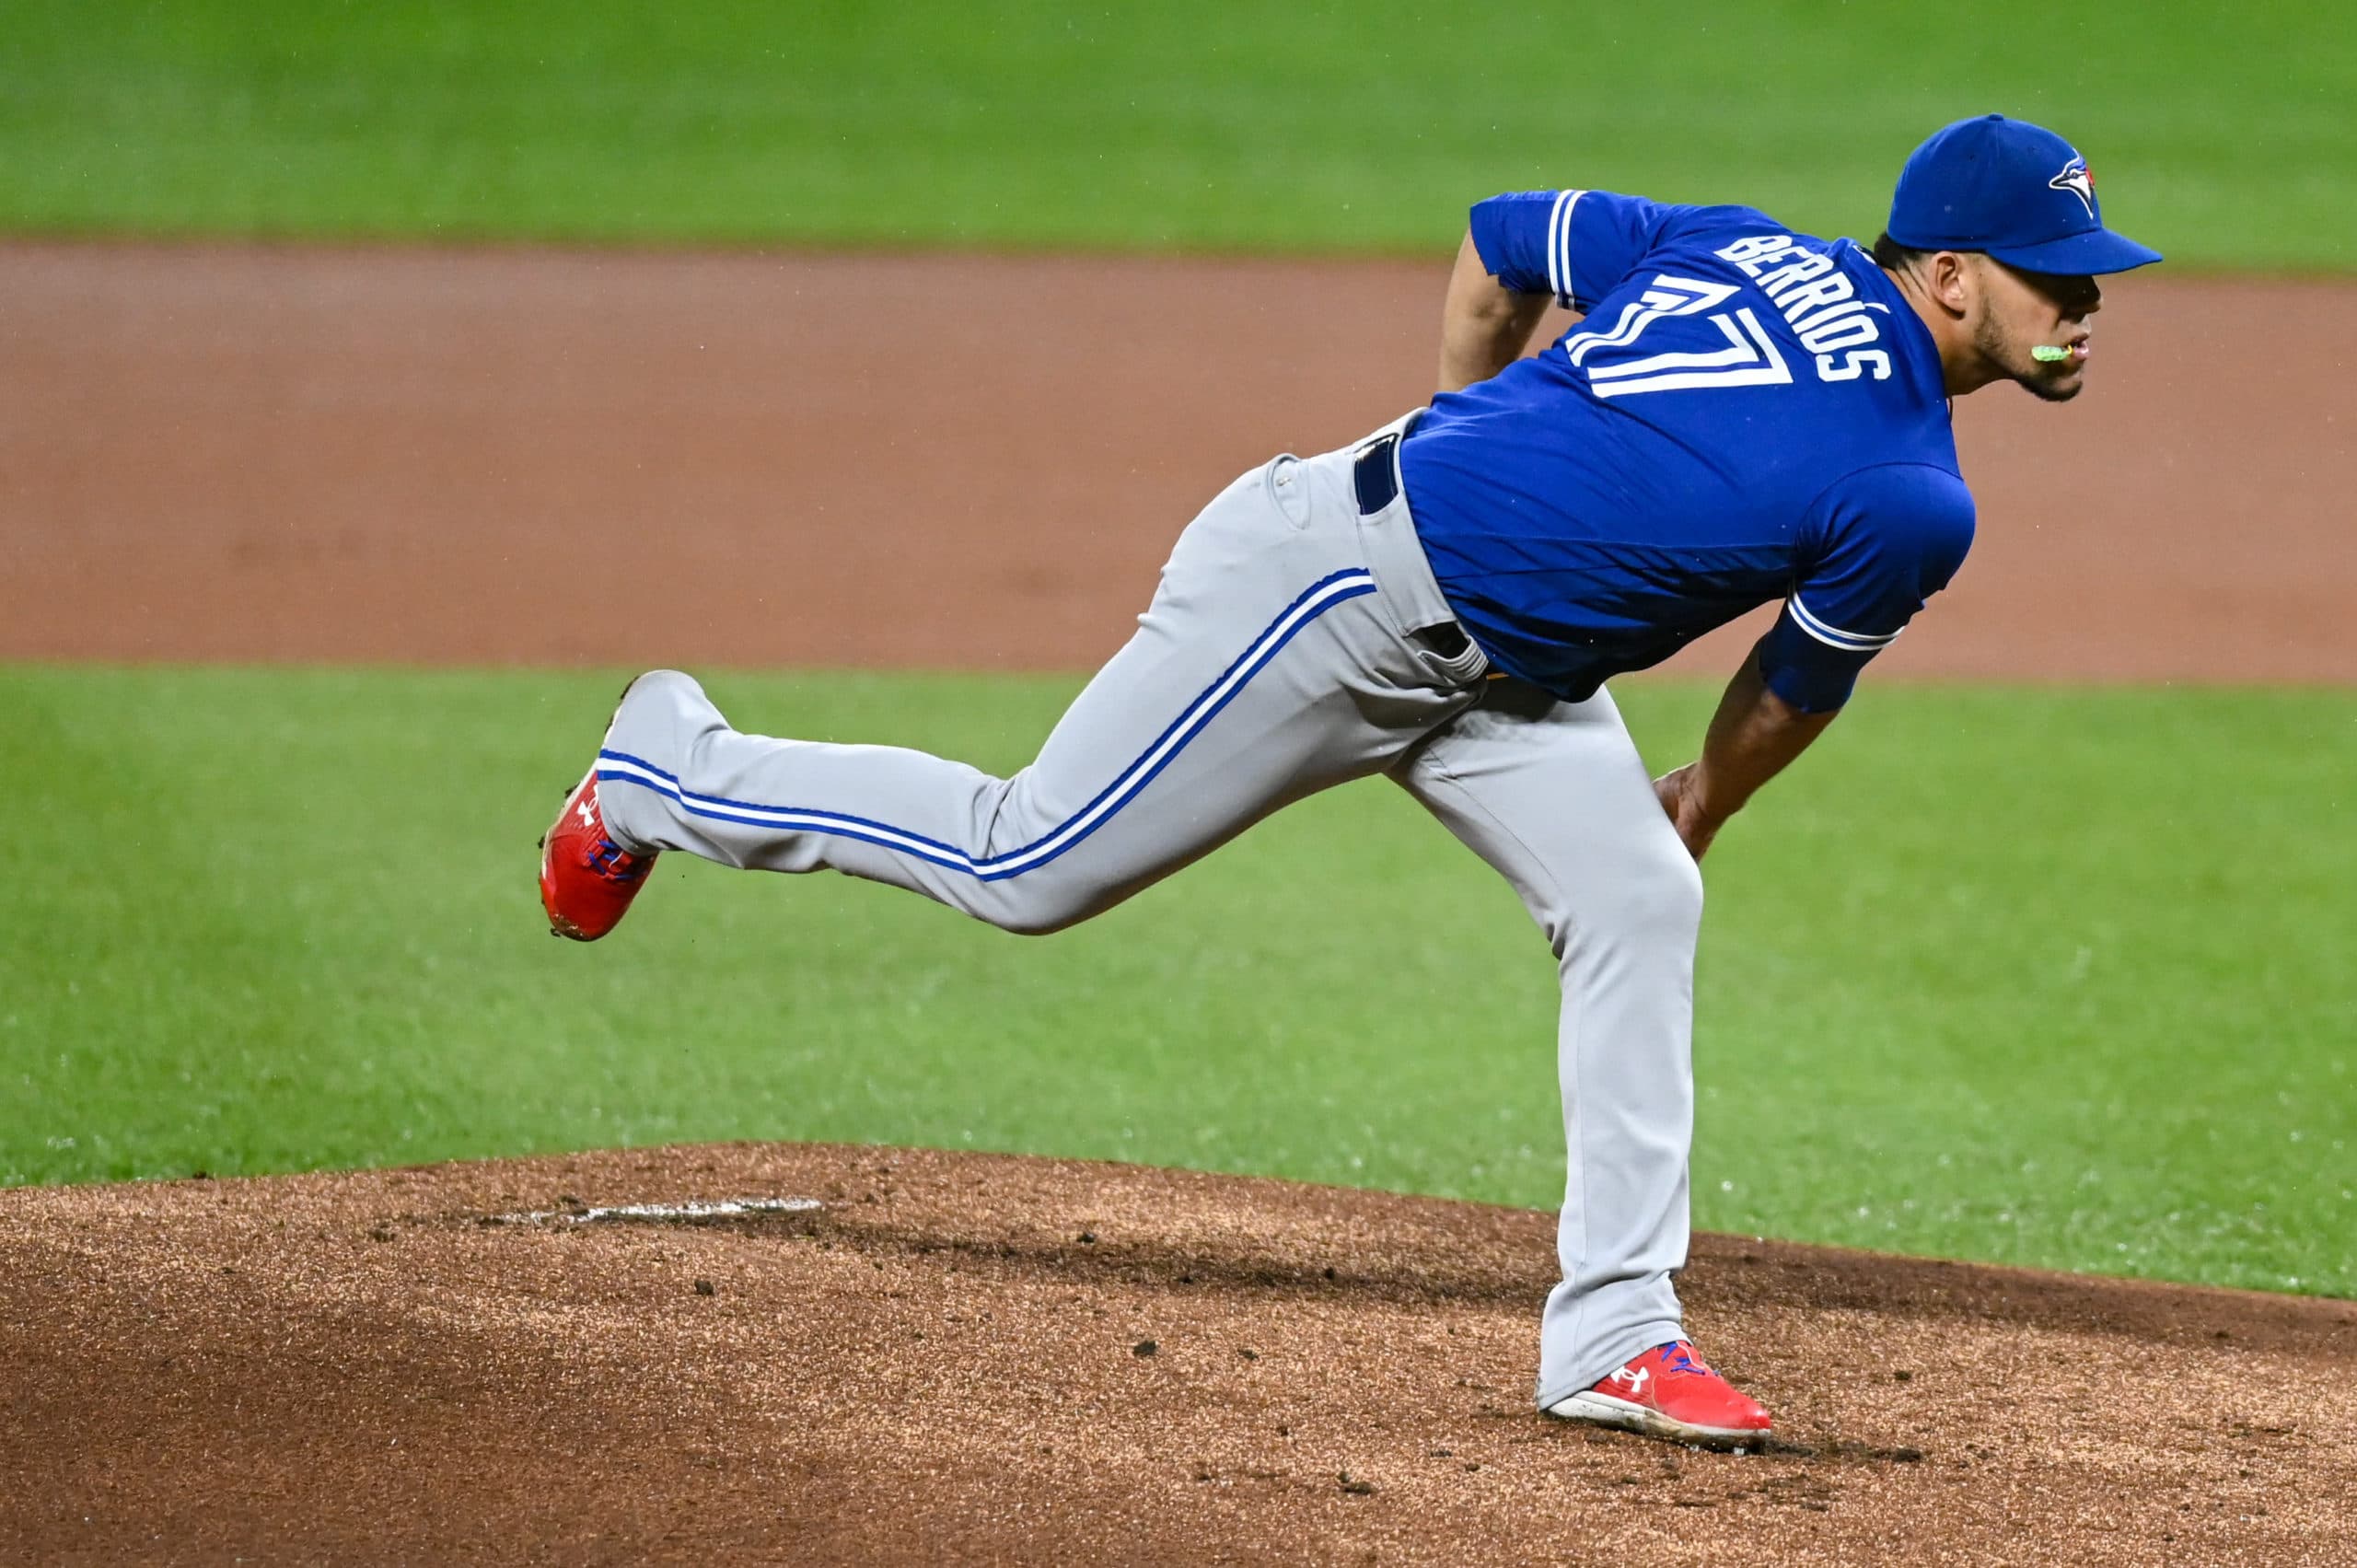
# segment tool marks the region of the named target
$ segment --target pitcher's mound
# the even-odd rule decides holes
[[[1469,1204],[1097,1164],[845,1147],[768,1145],[675,1149],[374,1173],[0,1192],[0,1559],[195,1561],[1638,1562],[2350,1562],[2357,1552],[2357,1307],[1702,1237],[1683,1283],[1693,1334],[1712,1361],[1776,1412],[1780,1440],[1764,1455],[1712,1456],[1548,1421],[1530,1408],[1538,1307],[1554,1272],[1550,1217]]]

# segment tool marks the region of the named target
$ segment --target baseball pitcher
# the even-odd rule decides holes
[[[1760,1441],[1771,1417],[1712,1370],[1688,1342],[1672,1276],[1688,1255],[1692,970],[1703,893],[1697,864],[1726,820],[1833,722],[1863,668],[1959,568],[1976,524],[1952,437],[1949,399],[2005,380],[2058,403],[2079,393],[2090,368],[2098,277],[2161,259],[2105,227],[2088,165],[2052,132],[1993,114],[1945,127],[1909,157],[1875,246],[1796,234],[1751,207],[1673,205],[1591,189],[1504,194],[1476,204],[1444,304],[1437,396],[1353,447],[1308,459],[1283,455],[1237,478],[1180,535],[1135,635],[1081,693],[1030,765],[1007,779],[911,750],[767,738],[735,731],[689,675],[656,670],[628,688],[591,767],[544,840],[540,891],[553,930],[586,942],[611,930],[664,851],[773,872],[837,871],[907,888],[1012,932],[1050,933],[1105,911],[1305,795],[1374,772],[1392,778],[1515,888],[1555,953],[1562,993],[1558,1059],[1568,1170],[1558,1236],[1562,1278],[1543,1307],[1536,1403],[1549,1414],[1716,1446]],[[1771,600],[1782,610],[1735,674],[1691,763],[1649,780],[1605,684]],[[1585,317],[1542,354],[1521,356],[1550,299]]]

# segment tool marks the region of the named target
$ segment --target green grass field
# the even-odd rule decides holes
[[[19,845],[0,956],[0,1182],[265,1171],[700,1139],[841,1139],[1097,1156],[1551,1206],[1561,1186],[1550,960],[1509,891],[1393,788],[1375,781],[1317,798],[1102,920],[1045,941],[1007,937],[909,895],[845,879],[740,876],[673,857],[622,932],[594,949],[549,939],[533,896],[534,842],[610,704],[615,676],[17,668],[0,673],[0,782],[35,836]],[[2357,694],[2070,691],[1875,690],[1713,853],[1700,993],[1697,1220],[1706,1226],[1929,1253],[2338,1294],[2357,1293],[2357,979],[2344,912],[2357,861],[2346,796],[2357,775]],[[1024,761],[1073,688],[1058,679],[737,676],[712,686],[748,727],[926,745],[1004,770]],[[1631,685],[1623,701],[1653,761],[1689,749],[1712,693],[1676,682]]]
[[[1504,188],[1591,183],[1681,200],[1748,201],[1811,231],[1873,236],[1906,151],[1938,123],[1992,109],[2052,122],[2090,156],[2113,222],[2190,266],[2357,269],[2357,31],[2320,0],[2247,7],[1987,1],[1954,17],[1820,0],[1754,5],[1569,4],[1552,6],[1267,6],[1238,0],[1086,10],[1045,3],[557,4],[355,4],[349,0],[14,0],[0,29],[0,230],[545,238],[620,241],[1404,251],[1434,255],[1454,242],[1468,202]]]

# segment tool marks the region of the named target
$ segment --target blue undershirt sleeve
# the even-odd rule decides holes
[[[1760,645],[1761,673],[1770,690],[1803,712],[1826,712],[1844,705],[1863,668],[1895,638],[1930,597],[1947,585],[1971,546],[1977,515],[1969,492],[1956,474],[1926,464],[1898,463],[1866,469],[1840,482],[1820,497],[1810,521],[1825,546],[1785,602],[1783,612]]]
[[[1522,293],[1551,295],[1559,305],[1585,311],[1619,284],[1683,216],[1701,210],[1605,192],[1563,190],[1507,193],[1479,203],[1471,209],[1469,227],[1477,250],[1489,272],[1505,286]]]

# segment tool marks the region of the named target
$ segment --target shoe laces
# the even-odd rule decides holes
[[[609,838],[601,837],[585,858],[589,869],[610,882],[626,885],[643,878],[651,865],[653,856],[634,856],[622,850]]]
[[[1714,1376],[1713,1370],[1695,1354],[1689,1342],[1680,1341],[1665,1347],[1662,1353],[1666,1369],[1673,1372],[1700,1376]]]

